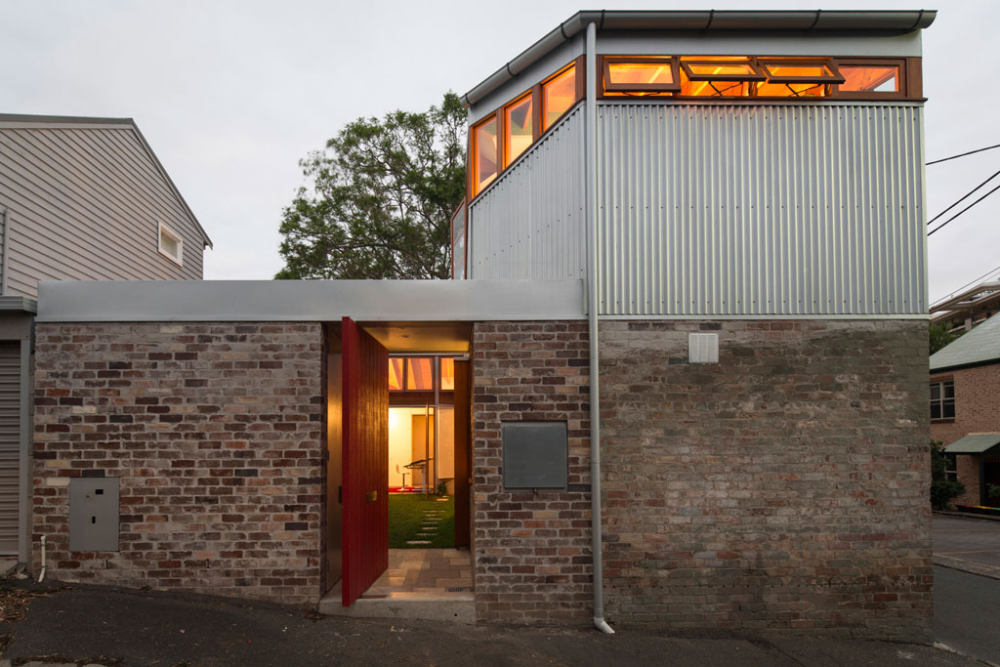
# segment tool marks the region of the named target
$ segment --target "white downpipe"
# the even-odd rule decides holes
[[[593,621],[596,628],[604,633],[613,634],[613,630],[604,619],[601,501],[599,366],[598,346],[599,274],[598,224],[596,178],[596,23],[587,24],[585,53],[586,67],[586,107],[585,164],[586,211],[589,248],[588,287],[588,303],[590,407],[590,440],[592,516],[593,606]]]
[[[44,579],[46,572],[46,536],[42,535],[41,538],[41,567],[40,574],[38,579],[38,583],[41,583]]]

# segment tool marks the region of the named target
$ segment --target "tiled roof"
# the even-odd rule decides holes
[[[930,371],[937,371],[949,368],[1000,361],[1000,313],[992,317],[940,350],[930,356]]]

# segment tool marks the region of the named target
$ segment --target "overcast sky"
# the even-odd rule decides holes
[[[216,245],[205,257],[205,279],[267,279],[281,267],[278,248],[281,212],[304,181],[297,162],[358,116],[381,116],[392,109],[425,110],[448,90],[463,93],[579,9],[873,9],[920,9],[915,3],[884,0],[877,5],[824,0],[822,4],[772,1],[758,7],[739,2],[606,1],[581,5],[560,0],[513,0],[490,6],[457,0],[414,2],[311,0],[1,0],[0,13],[0,112],[133,118]],[[930,160],[1000,142],[996,113],[999,92],[993,78],[1000,69],[996,30],[1000,22],[1000,2],[963,0],[942,6],[934,23],[924,34],[924,90],[926,97],[926,157]],[[934,300],[1000,266],[999,192],[929,239],[930,297]],[[1000,149],[926,168],[930,218],[1000,168]]]

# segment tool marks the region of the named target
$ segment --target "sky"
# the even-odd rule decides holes
[[[395,109],[422,111],[439,102],[446,91],[464,93],[579,9],[920,9],[915,3],[883,0],[876,5],[827,0],[822,3],[790,1],[753,5],[743,2],[606,1],[592,6],[557,0],[509,0],[498,7],[453,0],[413,2],[309,0],[0,0],[0,112],[133,118],[215,245],[205,256],[205,279],[270,279],[281,267],[279,226],[283,209],[306,182],[298,162],[357,117],[380,117]],[[1000,50],[993,45],[1000,20],[1000,1],[950,0],[923,35],[926,159],[933,160],[1000,142],[995,110],[1000,106],[1000,91],[990,79],[1000,68]],[[1000,274],[1000,191],[929,237],[929,283],[932,302],[980,278]],[[999,149],[927,167],[927,213],[932,217],[1000,168]],[[991,189],[997,180],[966,202]]]

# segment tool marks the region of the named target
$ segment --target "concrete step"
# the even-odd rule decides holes
[[[318,612],[325,615],[370,618],[420,619],[475,624],[475,613],[474,596],[472,592],[391,592],[384,595],[362,596],[349,607],[342,607],[340,584],[325,595],[319,603]]]

